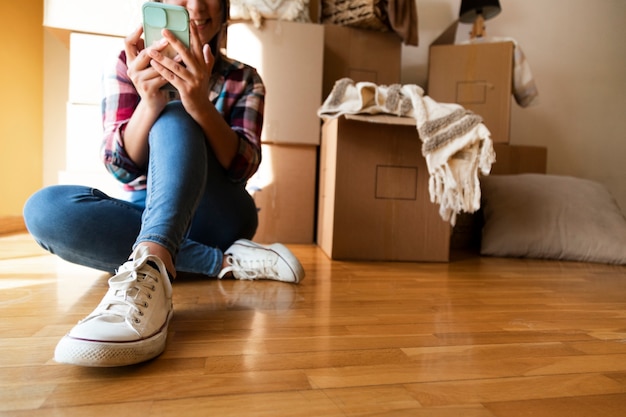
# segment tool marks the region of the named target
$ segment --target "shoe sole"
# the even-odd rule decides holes
[[[284,259],[296,278],[292,281],[283,281],[281,282],[299,283],[305,274],[302,266],[299,261],[285,245],[279,243],[275,243],[268,246],[265,246],[249,240],[241,239],[234,244],[246,247],[263,248],[268,248],[279,255],[278,256]]]
[[[168,324],[172,314],[170,313],[165,326],[160,332],[149,338],[133,342],[115,342],[93,341],[74,338],[68,335],[64,336],[56,346],[54,358],[55,362],[90,367],[112,367],[132,365],[150,360],[160,355],[165,349],[166,345]]]

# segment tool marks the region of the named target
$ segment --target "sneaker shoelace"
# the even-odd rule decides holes
[[[227,263],[230,265],[222,270],[217,278],[222,278],[227,272],[232,272],[235,277],[239,279],[243,279],[252,280],[262,278],[275,279],[279,279],[278,272],[276,269],[277,261],[276,257],[257,259],[241,259],[229,254],[226,259]]]
[[[157,269],[148,265],[144,259],[130,260],[121,266],[117,274],[109,279],[109,290],[98,307],[90,316],[104,315],[118,317],[119,322],[130,319],[133,324],[140,324],[145,309],[149,308],[152,295],[159,284],[159,277],[157,273]]]

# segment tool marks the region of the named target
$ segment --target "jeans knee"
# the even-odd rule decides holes
[[[199,127],[193,118],[189,115],[180,101],[172,101],[174,102],[169,102],[159,116],[155,124],[157,127],[164,124],[168,125],[171,123],[178,125],[182,124],[187,125],[195,125]]]
[[[71,206],[73,201],[82,196],[88,196],[94,194],[88,187],[65,185],[53,185],[42,189],[36,192],[28,198],[23,207],[23,218],[28,231],[37,239],[42,239],[53,238],[54,234],[58,233],[58,225],[67,222],[71,216]]]
[[[26,227],[30,234],[37,238],[46,234],[45,230],[55,219],[50,219],[50,215],[56,211],[51,207],[55,207],[53,200],[54,193],[48,188],[43,188],[29,197],[25,203],[23,209],[23,216]]]
[[[172,142],[172,137],[176,137],[176,142],[188,140],[195,140],[200,143],[204,143],[204,132],[198,123],[189,115],[180,101],[175,101],[167,104],[165,108],[156,121],[151,130],[150,141],[158,140],[160,137],[170,146],[174,145]]]

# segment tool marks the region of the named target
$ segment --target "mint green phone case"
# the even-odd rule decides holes
[[[190,40],[189,29],[189,16],[187,11],[184,7],[154,2],[145,2],[142,7],[144,34],[146,47],[150,46],[162,37],[161,30],[165,28],[171,31],[185,46],[189,47]],[[172,58],[176,55],[175,51],[170,45],[162,52],[166,55]]]

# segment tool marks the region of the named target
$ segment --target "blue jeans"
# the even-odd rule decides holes
[[[174,257],[177,271],[216,276],[221,269],[223,253],[238,238],[252,238],[258,225],[257,211],[253,200],[242,184],[234,183],[227,177],[225,169],[219,164],[200,127],[185,111],[180,102],[171,102],[165,109],[151,129],[149,140],[150,149],[146,190],[134,192],[130,201],[113,198],[98,190],[86,186],[57,185],[44,188],[29,198],[24,207],[24,220],[31,235],[43,248],[70,262],[113,273],[124,262],[139,243],[148,241],[158,243],[166,247]]]

